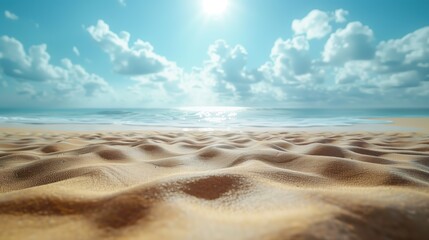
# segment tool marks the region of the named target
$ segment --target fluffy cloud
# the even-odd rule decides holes
[[[405,99],[417,99],[421,102],[428,98],[429,82],[423,82],[429,78],[429,62],[428,49],[429,28],[423,28],[400,39],[395,39],[375,44],[373,30],[359,22],[352,22],[330,34],[321,54],[316,57],[311,51],[311,46],[307,35],[296,35],[289,39],[279,39],[274,43],[269,60],[257,69],[249,69],[247,65],[248,52],[242,45],[231,46],[225,40],[218,40],[208,47],[208,59],[203,62],[201,66],[187,72],[177,66],[165,68],[158,72],[141,76],[132,76],[138,83],[130,89],[134,94],[141,96],[142,102],[151,104],[182,105],[224,105],[233,104],[263,106],[268,102],[272,104],[300,106],[310,104],[314,106],[357,105],[364,105],[370,102],[378,102],[385,104],[398,98]],[[330,21],[343,22],[348,12],[341,9],[330,15]]]
[[[405,88],[416,87],[420,85],[421,79],[417,71],[405,71],[407,72],[403,72],[392,74],[386,80],[386,81],[381,82],[381,86],[384,86],[392,88]]]
[[[337,84],[350,84],[358,82],[362,85],[363,84],[369,84],[370,79],[374,77],[372,73],[374,72],[374,66],[372,62],[370,61],[351,61],[346,63],[345,62],[344,66],[336,69],[336,75],[335,79]]]
[[[274,71],[275,75],[280,76],[302,75],[310,72],[311,64],[311,59],[309,55],[309,44],[306,38],[302,36],[298,36],[291,39],[284,40],[278,39],[275,43],[273,48],[271,52],[271,58],[273,63]]]
[[[98,93],[102,93],[111,92],[112,90],[107,82],[101,77],[95,74],[89,73],[85,70],[82,66],[74,64],[68,59],[64,59],[61,61],[62,65],[62,76],[59,80],[63,80],[56,83],[56,89],[58,92],[65,93],[76,91],[80,91],[84,93],[88,97],[93,96]]]
[[[423,81],[429,81],[429,43],[427,40],[429,37],[429,27],[425,27],[409,34],[399,39],[393,39],[379,43],[376,48],[376,52],[374,58],[362,61],[351,61],[346,63],[343,68],[337,69],[337,74],[336,78],[338,83],[356,83],[380,87],[385,91],[391,88],[400,88],[404,89],[423,86]]]
[[[407,35],[400,39],[395,39],[380,43],[377,49],[375,64],[377,73],[382,77],[378,83],[385,88],[397,91],[400,89],[414,95],[422,97],[426,96],[427,100],[429,100],[429,47],[429,27],[425,27]]]
[[[429,68],[429,27],[425,27],[407,35],[400,39],[395,39],[382,42],[378,46],[376,54],[380,62],[386,65],[389,65],[396,68],[400,65],[404,67],[423,68]]]
[[[253,77],[259,81],[250,85],[251,93],[247,101],[253,104],[260,104],[261,102],[277,102],[289,105],[295,105],[299,103],[307,103],[313,101],[321,103],[328,101],[329,97],[322,85],[325,79],[323,77],[325,73],[319,60],[313,59],[310,54],[310,44],[305,36],[295,36],[290,39],[278,39],[275,43],[271,51],[270,60],[261,66]]]
[[[53,91],[59,94],[63,97],[68,95],[83,94],[89,97],[102,92],[110,92],[111,88],[105,80],[99,76],[94,74],[88,73],[82,66],[73,64],[69,59],[63,59],[60,65],[52,65],[50,62],[50,56],[47,50],[47,45],[43,44],[30,47],[27,54],[21,42],[14,38],[3,35],[0,39],[0,72],[11,81],[16,81],[26,84],[17,92],[26,95],[35,95],[35,89],[28,82],[33,82],[37,84],[47,84],[51,87]]]
[[[425,92],[427,85],[424,81],[429,81],[429,27],[424,27],[413,32],[399,39],[394,39],[382,42],[377,46],[376,57],[372,64],[373,64],[375,73],[382,77],[380,84],[385,87],[396,88],[410,88],[415,87],[419,89],[413,92]]]
[[[162,72],[132,77],[133,80],[137,82],[137,83],[127,89],[131,91],[138,100],[146,105],[150,105],[152,106],[159,107],[167,105],[179,105],[183,98],[183,92],[180,87],[180,83],[183,78],[183,70],[175,66],[164,69]]]
[[[335,21],[338,23],[342,23],[347,21],[347,19],[346,18],[349,13],[349,12],[343,9],[338,9],[337,10],[336,9],[334,14],[335,18]]]
[[[215,41],[208,49],[208,59],[204,61],[200,67],[194,67],[189,73],[169,61],[164,57],[151,53],[157,59],[163,59],[166,64],[161,68],[154,71],[146,71],[128,75],[137,82],[128,89],[139,98],[139,101],[154,106],[161,104],[172,105],[186,105],[199,104],[208,105],[252,103],[256,104],[261,101],[261,97],[265,95],[266,99],[273,97],[279,101],[288,97],[296,100],[310,97],[300,97],[309,94],[312,98],[321,94],[316,94],[319,84],[323,82],[323,71],[312,59],[309,52],[310,45],[306,36],[300,35],[286,40],[278,39],[274,45],[270,56],[270,60],[258,69],[248,69],[247,64],[248,52],[242,45],[231,46],[224,40]],[[100,43],[101,48],[109,54],[117,73],[125,74],[124,71],[118,71],[116,62],[119,55],[139,55],[132,53],[134,48],[128,46],[129,34],[125,32],[117,34],[110,31],[108,25],[100,20],[96,27],[92,26],[87,29],[94,39]],[[140,56],[144,59],[140,63],[143,69],[148,61],[148,54]],[[148,42],[138,41],[151,46]],[[127,62],[129,58],[122,57]],[[330,16],[331,22],[334,18]],[[274,94],[269,94],[271,90]],[[290,93],[286,91],[295,91]]]
[[[251,85],[251,92],[254,99],[259,98],[266,102],[270,100],[274,101],[301,105],[307,103],[326,105],[364,105],[370,102],[378,102],[383,106],[399,100],[404,104],[429,102],[429,40],[429,27],[422,28],[399,39],[393,39],[375,44],[373,30],[359,22],[350,22],[343,28],[339,28],[329,36],[320,57],[310,54],[310,43],[306,40],[321,37],[330,32],[330,20],[340,23],[346,21],[347,11],[339,9],[332,15],[315,11],[310,12],[301,22],[295,22],[295,36],[286,40],[279,39],[275,43],[271,53],[271,59],[259,68],[259,82]],[[319,18],[321,22],[315,29],[311,28],[313,24],[310,20]],[[331,80],[335,79],[335,85]]]
[[[146,102],[151,101],[159,103],[171,103],[189,105],[196,104],[215,105],[220,103],[227,104],[234,104],[249,94],[250,90],[250,83],[255,82],[252,74],[247,71],[247,52],[245,48],[240,45],[232,46],[228,45],[224,40],[218,40],[208,47],[208,59],[204,61],[201,67],[196,67],[190,72],[184,72],[184,70],[178,67],[169,67],[161,72],[132,78],[139,83],[129,89]]]
[[[91,36],[109,56],[112,63],[114,71],[120,74],[135,76],[161,72],[166,68],[170,67],[175,64],[168,61],[166,58],[155,53],[152,45],[148,42],[139,39],[129,46],[130,34],[124,31],[119,33],[119,35],[111,31],[108,24],[106,24],[103,20],[99,20],[95,26],[88,27],[87,30]]]
[[[302,19],[297,19],[293,20],[292,24],[292,28],[295,34],[305,34],[308,39],[320,38],[324,37],[332,31],[332,28],[330,24],[331,18],[328,13],[321,11],[316,9],[311,11],[307,16]]]
[[[339,29],[331,35],[325,45],[323,55],[324,62],[328,62],[341,64],[348,61],[353,60],[364,60],[371,59],[374,55],[375,51],[375,47],[373,43],[374,36],[373,35],[373,31],[368,27],[359,22],[351,22],[344,29]]]
[[[258,69],[258,73],[255,77],[259,82],[251,86],[252,92],[253,94],[262,93],[268,93],[270,89],[275,93],[273,96],[275,100],[284,99],[298,99],[300,94],[304,94],[302,99],[309,97],[305,97],[307,93],[305,89],[319,88],[318,86],[324,82],[324,70],[320,65],[320,61],[311,58],[310,51],[310,44],[304,36],[296,36],[292,38],[284,40],[278,39],[275,43],[271,51],[270,60],[264,64]],[[258,96],[254,96],[255,100]]]
[[[127,106],[154,106],[158,107],[184,105],[230,105],[273,106],[335,106],[341,104],[346,107],[351,104],[364,106],[369,103],[380,102],[380,106],[392,104],[396,99],[406,104],[429,102],[429,31],[429,27],[419,29],[400,38],[375,43],[373,29],[359,22],[344,23],[348,14],[347,10],[339,9],[332,12],[313,11],[301,20],[295,20],[292,26],[295,34],[287,39],[277,39],[274,43],[268,60],[259,67],[248,68],[248,51],[241,44],[231,45],[224,40],[216,41],[208,47],[206,60],[191,70],[186,71],[164,57],[156,53],[151,43],[139,39],[130,45],[130,34],[126,32],[116,33],[110,30],[109,25],[102,20],[86,29],[90,36],[110,58],[113,69],[118,74],[128,76],[134,84],[120,90],[123,97],[122,102]],[[27,51],[18,40],[3,35],[0,39],[0,81],[6,82],[10,89],[15,88],[15,94],[36,99],[48,99],[52,95],[67,97],[77,95],[91,97],[112,91],[108,83],[98,75],[89,73],[83,67],[65,59],[56,65],[51,63],[46,44],[31,46]],[[321,39],[329,35],[324,46]],[[316,43],[310,39],[319,39],[322,44]],[[74,53],[78,52],[78,48],[73,48]]]
[[[297,19],[293,20],[292,25],[292,29],[296,35],[305,35],[309,39],[318,39],[323,38],[332,32],[332,22],[342,23],[346,21],[346,17],[349,12],[343,9],[338,9],[333,12],[326,12],[316,9],[311,11],[302,19]]]
[[[393,39],[379,43],[376,48],[376,53],[373,58],[366,60],[359,60],[346,62],[343,67],[336,68],[336,79],[339,86],[336,88],[343,93],[349,93],[343,98],[350,100],[352,95],[356,97],[356,101],[361,103],[365,101],[375,100],[386,105],[394,103],[398,104],[402,103],[402,106],[426,106],[429,99],[429,58],[429,54],[427,50],[429,46],[427,40],[429,36],[429,28],[425,27],[408,34],[402,38],[398,39]]]
[[[43,81],[51,79],[58,79],[60,76],[61,69],[53,65],[49,64],[50,56],[47,52],[47,46],[44,44],[30,47],[28,56],[25,51],[23,45],[16,39],[6,36],[2,36],[0,39],[0,66],[2,69],[4,74],[10,77],[22,80],[39,81]]]
[[[251,85],[251,92],[252,94],[257,96],[261,100],[265,99],[268,100],[272,100],[273,98],[278,101],[284,101],[286,97],[284,92],[282,88],[278,86],[276,86],[271,83],[265,81],[261,81],[259,82]]]
[[[248,54],[246,49],[242,45],[230,46],[223,40],[219,40],[210,46],[208,52],[209,60],[205,62],[202,71],[204,78],[213,79],[213,85],[218,88],[219,92],[227,92],[240,95],[246,94],[249,90],[249,85],[254,80],[252,75],[248,71],[246,67]]]
[[[7,19],[12,20],[18,20],[19,18],[17,15],[7,10],[4,12],[4,15]]]

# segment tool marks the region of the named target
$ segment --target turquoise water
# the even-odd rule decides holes
[[[50,109],[46,110],[0,109],[0,124],[56,125],[112,125],[144,127],[201,128],[239,128],[243,127],[258,128],[289,128],[312,127],[341,126],[350,126],[358,124],[369,124],[386,123],[386,121],[369,119],[373,118],[406,117],[429,117],[429,109],[297,109],[263,108],[217,107],[199,108],[142,109]]]

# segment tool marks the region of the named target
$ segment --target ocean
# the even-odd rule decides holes
[[[144,127],[161,128],[165,127],[172,128],[203,128],[224,129],[247,128],[291,128],[343,126],[349,126],[361,124],[387,124],[389,120],[381,120],[375,118],[418,117],[429,117],[429,109],[309,109],[271,108],[225,107],[190,107],[186,108],[109,109],[0,109],[0,124],[53,125],[94,125],[113,126]]]
[[[227,107],[187,107],[189,108],[131,109],[8,109],[0,109],[0,124],[4,125],[11,124],[40,125],[66,125],[70,126],[89,125],[105,126],[105,130],[115,126],[125,126],[129,129],[136,128],[179,128],[188,129],[199,128],[222,129],[249,128],[297,128],[343,126],[351,126],[361,124],[385,124],[389,121],[374,119],[375,118],[416,117],[429,117],[429,109],[315,109],[267,108]]]

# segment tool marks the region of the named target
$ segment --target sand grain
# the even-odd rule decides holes
[[[57,133],[51,132],[24,134],[3,132],[0,137],[0,239],[24,239],[29,236],[40,239],[107,239],[112,238],[159,239],[425,239],[429,234],[429,137],[412,133],[393,133],[253,132],[233,133],[211,132],[175,132]]]

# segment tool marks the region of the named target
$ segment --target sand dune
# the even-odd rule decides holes
[[[109,238],[166,239],[426,239],[429,235],[429,136],[410,133],[353,133],[245,132],[240,133],[220,132],[176,132],[66,133],[44,132],[23,133],[3,131],[0,135],[0,239],[104,239]]]

